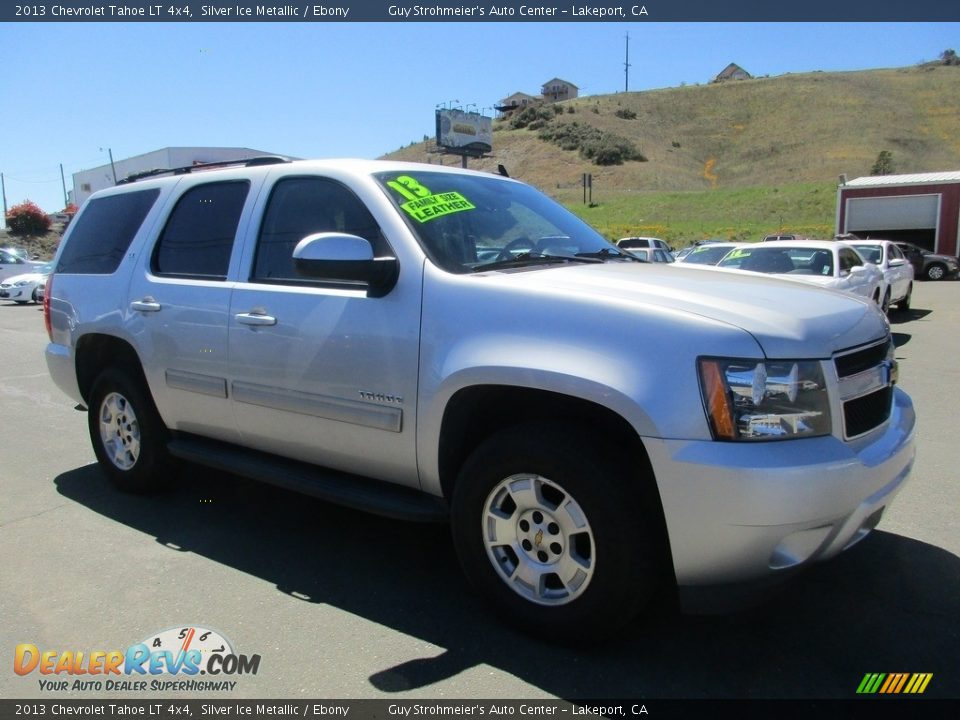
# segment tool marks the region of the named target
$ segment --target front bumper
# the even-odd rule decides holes
[[[834,436],[763,443],[738,443],[645,439],[660,492],[681,599],[696,588],[767,583],[815,561],[828,559],[868,535],[909,475],[915,455],[915,415],[910,397],[895,387],[893,410],[888,422],[866,436],[847,443]]]

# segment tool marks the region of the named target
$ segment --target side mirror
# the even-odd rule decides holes
[[[367,283],[369,297],[383,297],[396,285],[399,273],[399,263],[395,257],[375,258],[369,241],[358,236],[344,233],[325,232],[310,235],[302,239],[294,249],[293,257],[296,270],[305,277],[325,280]]]
[[[896,258],[889,261],[889,267],[899,267],[905,265],[907,262],[907,260],[902,258]]]

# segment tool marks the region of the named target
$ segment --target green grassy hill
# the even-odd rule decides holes
[[[783,229],[823,236],[833,233],[837,177],[843,172],[851,178],[869,174],[880,150],[892,152],[895,173],[943,171],[960,168],[960,67],[925,65],[907,68],[838,73],[815,72],[710,85],[587,97],[559,104],[563,111],[548,121],[549,127],[575,122],[626,138],[649,160],[602,167],[539,137],[540,129],[511,129],[507,121],[495,122],[493,158],[470,162],[470,167],[491,170],[504,164],[513,176],[532,183],[575,210],[610,237],[647,231],[678,241],[714,236],[748,238]],[[438,162],[440,156],[427,154],[427,144],[419,143],[390,154],[390,158]],[[583,172],[593,173],[595,208],[585,208],[580,183]],[[457,164],[460,160],[446,156],[445,164]]]

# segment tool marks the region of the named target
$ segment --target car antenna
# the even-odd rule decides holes
[[[498,174],[504,177],[510,177],[507,170],[503,164],[498,164]]]

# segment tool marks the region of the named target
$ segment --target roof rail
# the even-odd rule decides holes
[[[167,174],[178,175],[189,174],[197,170],[203,170],[233,166],[253,167],[291,162],[290,158],[279,156],[260,156],[256,157],[225,161],[218,161],[199,163],[193,165],[175,168],[156,168],[132,174],[117,181],[117,185],[127,184],[150,177]]]

